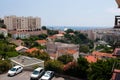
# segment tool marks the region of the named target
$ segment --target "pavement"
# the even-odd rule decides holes
[[[30,80],[30,76],[32,72],[28,71],[23,71],[23,72],[16,75],[12,77],[7,76],[7,73],[3,74],[0,75],[0,80]],[[52,80],[66,80],[64,78],[60,77],[53,77]]]

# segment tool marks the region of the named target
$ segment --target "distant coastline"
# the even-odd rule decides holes
[[[62,30],[62,32],[65,28],[69,29],[78,30],[91,30],[100,29],[113,28],[110,26],[48,26],[46,27],[52,30]]]

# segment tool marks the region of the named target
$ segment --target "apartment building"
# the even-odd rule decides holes
[[[8,30],[19,30],[17,31],[22,30],[31,30],[40,29],[41,27],[41,19],[38,17],[31,17],[33,16],[27,17],[25,17],[21,16],[23,17],[19,17],[12,15],[14,16],[5,16],[4,19],[4,23],[7,27]]]

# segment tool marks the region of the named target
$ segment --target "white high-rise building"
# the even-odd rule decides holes
[[[25,17],[21,16],[23,17],[11,16],[5,16],[4,19],[4,23],[7,27],[8,30],[31,30],[40,29],[41,27],[41,19],[38,17],[30,17],[32,16],[28,17]]]

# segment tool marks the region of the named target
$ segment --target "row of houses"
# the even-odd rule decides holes
[[[98,60],[102,60],[105,59],[103,60],[110,58],[115,58],[115,56],[114,55],[118,53],[120,50],[119,48],[116,48],[114,52],[112,53],[114,54],[109,53],[105,53],[97,51],[93,51],[91,54],[87,54],[83,56],[83,54],[79,54],[79,52],[77,50],[68,48],[69,49],[60,49],[55,52],[57,53],[47,53],[50,55],[51,59],[56,59],[60,56],[67,54],[71,55],[75,58],[73,59],[77,59],[79,56],[80,55],[87,59],[89,63],[90,62],[91,63],[92,62],[96,62]],[[31,54],[32,53],[35,51],[39,51],[38,50],[43,52],[45,50],[40,50],[36,48],[30,48],[30,49],[26,47],[22,46],[19,46],[15,48],[17,50],[15,51],[22,52],[26,52]]]

